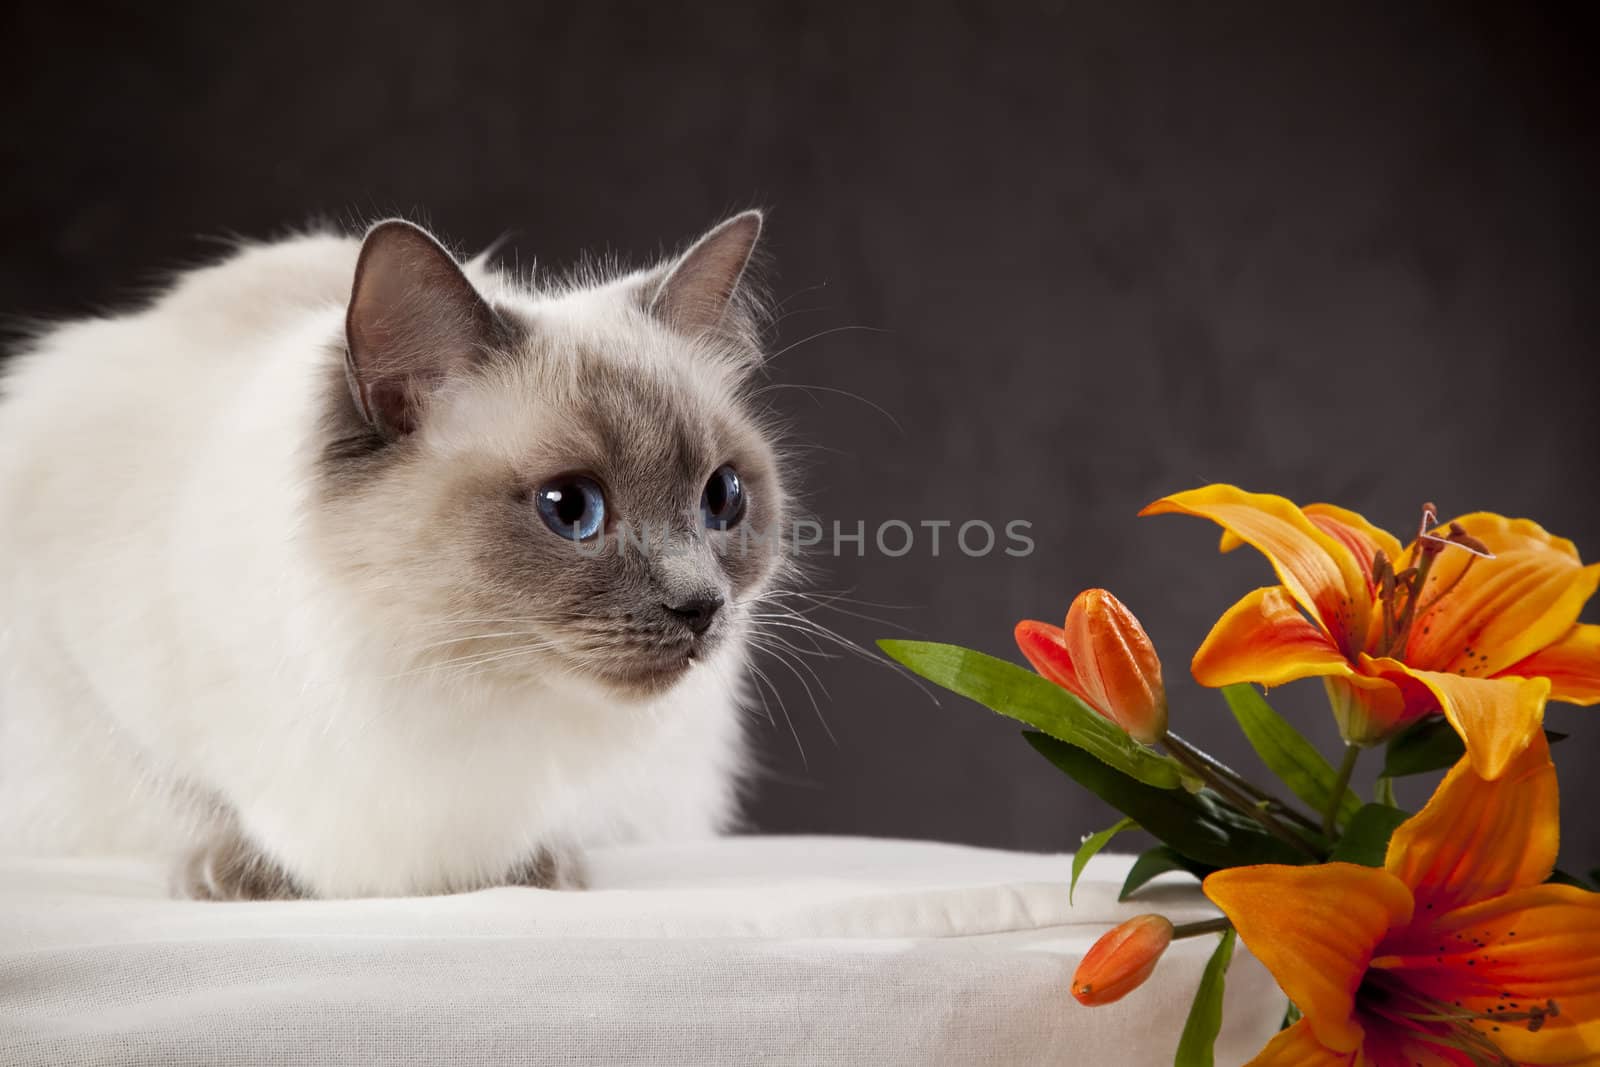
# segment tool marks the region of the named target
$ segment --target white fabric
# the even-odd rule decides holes
[[[1149,983],[1116,1005],[1089,1010],[1070,999],[1068,981],[1095,937],[1122,918],[1153,909],[1181,921],[1215,914],[1188,878],[1169,876],[1127,905],[1114,900],[1129,858],[1104,855],[1091,862],[1071,906],[1066,889],[1071,857],[1014,853],[928,843],[823,837],[744,837],[685,846],[620,848],[591,856],[592,891],[505,889],[435,898],[242,904],[195,903],[166,899],[164,870],[131,861],[0,859],[0,1064],[430,1064],[1069,1063],[1133,1065],[1168,1064],[1214,935],[1175,944]],[[1240,947],[1229,976],[1218,1064],[1242,1064],[1274,1033],[1286,1005],[1268,974]]]

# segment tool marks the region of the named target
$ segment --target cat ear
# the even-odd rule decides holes
[[[426,399],[445,381],[474,367],[504,327],[499,317],[472,285],[453,256],[423,229],[403,220],[389,220],[375,225],[366,236],[358,258],[346,320],[347,378],[355,404],[367,422],[385,438],[392,440],[414,431]]]
[[[763,218],[761,211],[751,210],[733,216],[710,230],[673,263],[646,302],[651,313],[670,326],[689,335],[726,330],[737,335],[744,333],[747,323],[729,321],[743,312],[739,292],[762,228]]]

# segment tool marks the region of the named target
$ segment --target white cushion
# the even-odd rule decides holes
[[[1188,878],[1169,875],[1127,905],[1115,902],[1128,857],[1098,856],[1068,904],[1069,857],[862,838],[746,837],[688,845],[633,847],[594,854],[587,893],[505,889],[435,898],[227,904],[167,900],[164,869],[132,861],[0,858],[0,1062],[8,1064],[119,1063],[430,1064],[1067,1063],[1131,1065],[1169,1063],[1214,935],[1174,944],[1150,982],[1118,1004],[1090,1010],[1070,999],[1069,980],[1079,959],[1099,934],[1124,917],[1156,909],[1179,921],[1215,914]],[[1286,1003],[1268,975],[1241,947],[1230,970],[1218,1064],[1242,1064],[1276,1031]]]

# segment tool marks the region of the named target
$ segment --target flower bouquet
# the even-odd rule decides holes
[[[1221,617],[1192,658],[1196,680],[1217,690],[1279,786],[1258,786],[1170,729],[1159,658],[1136,618],[1108,592],[1092,589],[1075,598],[1062,627],[1025,620],[1014,636],[1035,672],[950,644],[885,640],[884,652],[915,673],[1033,727],[1023,736],[1044,758],[1127,816],[1085,840],[1072,865],[1072,881],[1119,831],[1140,827],[1161,843],[1137,858],[1122,889],[1124,900],[1168,870],[1195,874],[1222,917],[1177,927],[1160,915],[1141,915],[1111,930],[1084,956],[1071,992],[1084,1005],[1109,1004],[1141,986],[1172,939],[1220,934],[1175,1053],[1177,1065],[1211,1064],[1224,984],[1236,937],[1270,970],[1291,1002],[1284,1026],[1254,1064],[1600,1064],[1600,894],[1555,866],[1559,831],[1557,781],[1544,720],[1546,702],[1600,703],[1600,626],[1577,622],[1600,579],[1600,564],[1583,565],[1574,546],[1530,522],[1480,512],[1440,524],[1430,504],[1409,546],[1351,511],[1214,485],[1159,499],[1141,512],[1208,518],[1223,528],[1222,551],[1249,544],[1268,558],[1280,583],[1251,591]],[[1271,707],[1258,688],[1319,677],[1347,747],[1332,763]],[[1395,803],[1393,778],[1446,770],[1427,804],[1413,814]],[[1349,788],[1357,762],[1368,752],[1382,761],[1376,799],[1366,804]]]

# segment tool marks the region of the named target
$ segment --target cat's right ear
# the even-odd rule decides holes
[[[455,258],[423,229],[402,220],[380,222],[367,233],[358,258],[346,320],[346,374],[352,397],[363,418],[385,439],[393,440],[415,431],[430,395],[447,380],[472,370],[504,329],[501,319],[470,283]]]

